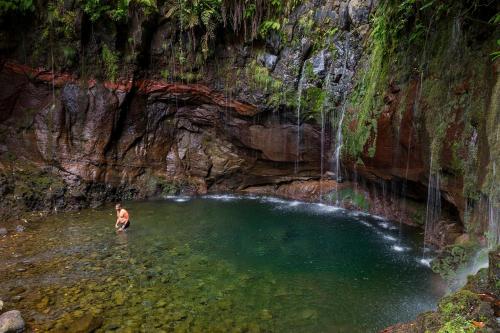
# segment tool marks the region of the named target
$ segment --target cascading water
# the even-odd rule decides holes
[[[427,251],[427,246],[428,240],[436,234],[438,221],[441,215],[441,203],[440,180],[440,175],[434,164],[434,157],[431,152],[431,157],[430,161],[428,186],[427,201],[426,214],[424,232],[424,241],[422,258],[422,262],[428,263],[429,259],[425,259],[425,254]]]
[[[302,94],[305,81],[304,68],[306,66],[303,66],[300,76],[298,84],[297,105],[297,111],[296,115],[297,117],[296,140],[296,156],[294,170],[295,175],[299,172],[300,152],[300,127],[301,123],[300,118],[301,110]]]
[[[407,182],[409,174],[410,160],[412,146],[413,136],[413,132],[415,127],[414,123],[414,119],[417,119],[419,115],[419,110],[420,102],[422,94],[424,79],[424,73],[426,60],[427,50],[427,44],[429,35],[433,20],[431,19],[426,31],[423,48],[421,59],[421,65],[419,71],[419,77],[417,91],[412,107],[412,119],[410,123],[408,138],[408,144],[406,165],[404,182],[402,186],[401,195],[403,202],[401,208],[402,211],[406,211],[407,199],[406,199],[408,183]],[[426,251],[425,242],[424,238],[424,252]],[[400,218],[400,228],[402,224],[402,220]],[[429,179],[429,186],[430,182],[431,177]],[[422,258],[423,261],[426,260]],[[432,161],[431,165],[432,168]]]
[[[337,182],[342,181],[341,168],[341,151],[343,143],[342,127],[344,119],[347,102],[346,99],[346,95],[347,91],[345,90],[342,97],[342,104],[341,108],[340,117],[336,127],[335,154],[335,175]],[[348,39],[346,39],[346,45],[344,45],[344,53],[345,57],[344,60],[344,64],[342,72],[342,76],[345,76],[347,68],[348,56],[349,45],[348,44]]]
[[[321,139],[320,156],[320,184],[319,182],[320,189],[320,193],[319,198],[320,202],[322,202],[323,194],[323,184],[324,164],[324,152],[325,124],[325,120],[324,109],[322,106],[321,111],[321,134],[320,141]]]
[[[341,168],[341,163],[340,159],[341,155],[342,143],[343,138],[342,133],[342,127],[345,114],[346,104],[345,99],[345,95],[344,97],[344,101],[342,105],[340,119],[337,126],[336,142],[335,149],[335,174],[337,182],[338,182],[342,181]]]
[[[495,181],[496,177],[496,164],[493,160],[492,167],[492,186],[490,195],[488,199],[488,230],[487,234],[488,242],[488,248],[491,250],[495,249],[500,243],[500,203],[498,199],[495,195],[493,185]]]
[[[326,119],[325,114],[327,106],[329,102],[330,94],[329,95],[330,90],[332,73],[334,65],[333,61],[330,67],[325,78],[325,81],[323,89],[327,92],[321,108],[321,136],[320,159],[321,157],[320,164],[320,201],[322,201],[323,195],[323,186],[324,164],[325,142],[325,123]]]

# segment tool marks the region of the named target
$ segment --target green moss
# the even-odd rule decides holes
[[[412,221],[416,223],[418,225],[423,226],[425,222],[425,209],[424,208],[420,208],[420,209],[414,209],[411,215]]]
[[[314,87],[309,87],[303,90],[301,100],[301,108],[304,119],[316,119],[318,122],[321,111],[323,107],[326,96],[326,92],[321,88],[316,87],[312,86]]]
[[[304,64],[304,74],[306,79],[313,79],[317,77],[314,73],[313,66],[312,62],[308,61]]]
[[[452,321],[458,318],[462,318],[475,319],[470,317],[474,315],[474,311],[478,306],[481,301],[478,295],[468,290],[463,289],[455,293],[445,297],[441,300],[438,306],[438,310],[444,322]]]
[[[366,211],[371,207],[369,201],[363,192],[357,191],[351,188],[346,188],[338,191],[331,192],[324,196],[324,200],[332,202],[336,202],[337,200],[344,205],[350,207],[354,207]]]
[[[439,257],[432,261],[431,267],[434,272],[438,273],[451,284],[457,283],[456,279],[461,271],[467,268],[479,248],[479,243],[472,241],[466,242],[466,243],[447,246],[442,252]]]
[[[178,195],[184,187],[185,183],[183,181],[177,180],[172,180],[174,181],[163,179],[165,178],[158,178],[156,182],[156,193],[158,193],[163,196],[174,195]]]
[[[391,53],[389,41],[390,23],[385,14],[389,8],[387,3],[383,3],[374,17],[373,22],[373,29],[371,35],[370,55],[369,57],[368,66],[360,80],[357,84],[354,91],[351,95],[349,103],[357,112],[347,114],[343,129],[345,141],[344,148],[348,155],[355,157],[359,156],[364,150],[367,143],[374,144],[377,130],[377,119],[383,104],[383,93],[387,85],[388,72]],[[370,150],[373,155],[374,150]],[[348,126],[351,124],[355,126]]]
[[[202,78],[202,74],[198,72],[183,72],[185,73],[181,73],[176,77],[182,81],[188,83],[193,83],[201,80]]]
[[[438,333],[471,333],[478,332],[476,328],[473,324],[471,320],[466,320],[465,318],[461,317],[455,317],[455,318],[449,321],[444,323],[438,331]]]
[[[118,62],[119,60],[118,53],[111,50],[108,46],[104,44],[102,48],[102,59],[107,79],[114,81],[116,80],[118,73]]]
[[[244,83],[254,90],[264,92],[267,96],[267,104],[277,107],[280,105],[285,105],[289,107],[296,104],[294,100],[296,97],[296,93],[291,89],[287,89],[283,86],[283,82],[271,76],[269,70],[264,66],[258,64],[255,59],[248,63],[245,69],[245,75],[249,81]]]

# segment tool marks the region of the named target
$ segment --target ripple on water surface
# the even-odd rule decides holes
[[[442,293],[440,280],[424,265],[418,262],[421,242],[412,230],[405,229],[394,231],[391,223],[362,213],[353,213],[331,206],[278,199],[254,197],[250,199],[234,196],[208,196],[204,198],[175,197],[165,201],[126,204],[131,216],[132,226],[126,233],[116,234],[114,230],[114,213],[112,207],[57,215],[33,226],[18,237],[0,239],[0,286],[0,298],[22,310],[31,328],[46,331],[62,329],[71,330],[74,325],[89,322],[100,326],[99,330],[208,332],[237,330],[287,332],[374,332],[393,323],[413,319],[417,313],[433,308]]]

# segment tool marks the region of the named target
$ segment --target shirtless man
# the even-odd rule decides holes
[[[119,231],[123,231],[129,227],[130,226],[129,215],[127,211],[123,208],[122,208],[121,204],[116,204],[115,208],[116,210],[117,216],[117,220],[115,226],[118,232]]]

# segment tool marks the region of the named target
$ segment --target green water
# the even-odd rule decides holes
[[[261,198],[247,199],[224,197],[216,199],[212,198],[131,203],[126,204],[131,216],[132,226],[126,233],[116,234],[114,230],[114,212],[111,205],[102,209],[55,215],[30,227],[18,236],[0,239],[0,296],[8,307],[20,309],[32,330],[45,331],[72,331],[89,317],[100,324],[98,331],[141,332],[374,332],[396,322],[414,319],[418,313],[433,308],[442,293],[442,282],[429,269],[418,262],[421,254],[421,240],[414,230],[399,230],[399,226],[366,216],[318,205]]]

